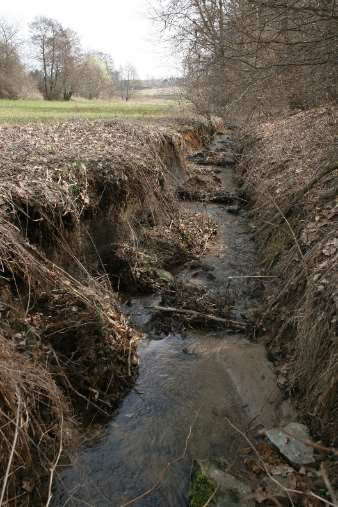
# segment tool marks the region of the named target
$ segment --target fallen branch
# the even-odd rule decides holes
[[[190,190],[182,188],[178,192],[178,197],[183,200],[198,201],[207,203],[222,204],[233,204],[237,202],[247,203],[247,201],[236,194],[224,190],[220,190],[212,192],[201,190]]]
[[[269,278],[267,279],[276,278],[280,278],[279,276],[259,275],[240,275],[236,276],[229,276],[224,278],[229,279],[238,279],[245,278],[243,279],[254,278]]]
[[[244,322],[221,318],[210,314],[204,314],[197,311],[185,309],[179,309],[174,307],[152,306],[147,306],[146,308],[168,313],[172,313],[185,315],[197,318],[218,322],[223,324],[228,327],[234,327],[238,328],[243,329],[247,328],[247,323]]]

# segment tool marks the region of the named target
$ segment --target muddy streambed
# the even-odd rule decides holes
[[[267,361],[264,348],[252,342],[252,336],[225,330],[188,330],[181,334],[158,335],[151,325],[152,305],[161,304],[159,295],[130,300],[126,308],[132,321],[145,330],[145,336],[139,345],[140,367],[137,383],[121,404],[115,416],[92,442],[86,444],[73,458],[73,465],[58,476],[53,505],[59,507],[66,505],[93,506],[122,506],[147,491],[152,490],[133,505],[178,507],[187,505],[190,478],[193,460],[221,459],[232,470],[236,470],[240,445],[238,434],[227,424],[227,417],[246,432],[257,426],[272,426],[280,417],[281,398],[271,364]],[[218,225],[217,238],[198,263],[190,263],[181,267],[175,275],[179,280],[208,289],[226,302],[231,294],[234,315],[240,318],[247,316],[257,303],[257,286],[255,278],[246,278],[258,272],[255,263],[255,250],[248,218],[244,210],[228,210],[226,205],[195,202],[182,202],[183,207],[210,214]],[[236,192],[232,166],[221,167],[205,167],[206,172],[216,170],[226,191]],[[218,136],[210,149],[218,152],[232,148],[228,136]],[[174,462],[165,472],[168,462]]]

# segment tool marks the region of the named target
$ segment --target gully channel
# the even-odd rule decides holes
[[[239,436],[228,423],[228,419],[249,433],[253,428],[271,426],[282,417],[279,408],[283,405],[271,364],[267,360],[264,348],[253,341],[252,332],[224,330],[206,327],[162,336],[152,326],[152,317],[156,311],[150,307],[161,305],[161,295],[132,298],[125,307],[133,323],[146,332],[139,346],[140,368],[136,385],[123,400],[114,417],[93,441],[79,450],[72,465],[59,475],[53,505],[60,507],[65,505],[116,506],[126,505],[179,507],[187,505],[192,468],[195,460],[217,460],[233,471],[238,470]],[[207,289],[215,297],[226,300],[230,293],[233,300],[232,315],[243,320],[257,303],[257,270],[252,228],[245,209],[215,203],[184,200],[180,203],[185,209],[207,213],[218,225],[217,237],[199,261],[181,266],[175,274],[177,280]],[[223,191],[237,193],[233,164],[227,164],[223,167],[208,165],[204,157],[203,170],[218,175]],[[229,153],[232,149],[231,137],[219,133],[208,150],[209,154]]]

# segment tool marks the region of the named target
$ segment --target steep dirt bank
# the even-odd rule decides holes
[[[0,163],[0,254],[1,266],[0,289],[1,314],[0,361],[0,402],[1,444],[0,473],[3,478],[1,502],[7,505],[18,503],[36,505],[49,494],[39,483],[44,472],[46,485],[52,482],[54,466],[71,439],[72,415],[109,415],[120,398],[133,383],[137,370],[136,344],[139,333],[130,327],[120,310],[114,291],[124,284],[136,290],[145,288],[156,279],[153,269],[175,262],[201,248],[193,233],[197,225],[202,231],[208,227],[198,215],[181,216],[176,206],[173,186],[185,173],[184,152],[192,145],[202,144],[213,132],[213,126],[190,122],[150,127],[116,122],[70,122],[65,124],[4,127],[0,129],[1,158]],[[162,245],[164,253],[160,263],[153,255],[152,242]]]
[[[338,378],[337,374],[338,348],[338,293],[337,289],[338,273],[338,178],[337,109],[333,107],[303,112],[282,120],[263,123],[245,132],[238,171],[241,177],[246,194],[251,198],[252,214],[256,223],[256,235],[261,265],[267,276],[274,277],[265,281],[265,301],[259,326],[260,335],[266,340],[271,356],[278,366],[280,384],[294,398],[303,415],[304,420],[310,425],[315,438],[325,438],[327,444],[338,446]]]

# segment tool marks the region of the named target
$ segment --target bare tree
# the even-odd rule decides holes
[[[120,69],[120,87],[121,99],[127,101],[130,99],[134,90],[137,77],[136,71],[133,65],[127,64],[125,67]]]
[[[62,96],[64,100],[69,101],[78,89],[79,83],[79,69],[81,58],[79,36],[72,30],[67,29],[61,31],[59,35],[60,42],[59,47],[60,51],[61,75]]]
[[[34,20],[31,24],[32,41],[37,50],[37,58],[40,63],[43,77],[43,92],[45,100],[51,100],[56,98],[56,89],[58,82],[61,64],[59,51],[58,50],[59,35],[62,29],[61,25],[57,21],[50,18],[40,17]]]
[[[58,21],[50,18],[40,17],[34,20],[31,24],[31,37],[37,53],[37,60],[39,61],[42,75],[42,92],[46,100],[60,99],[69,100],[73,94],[76,80],[76,68],[78,64],[79,56],[79,43],[77,35],[72,31],[68,29],[64,29]]]

